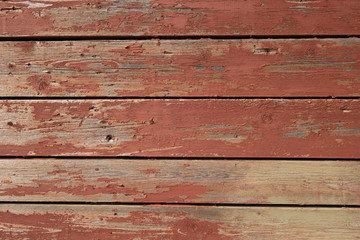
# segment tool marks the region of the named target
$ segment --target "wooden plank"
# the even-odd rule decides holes
[[[0,42],[0,54],[2,58],[0,65],[0,96],[228,96],[273,97],[286,96],[297,97],[360,96],[360,64],[358,54],[360,50],[360,39],[355,38],[347,39],[324,39],[212,40],[207,39],[197,40],[100,41],[23,42]]]
[[[131,100],[0,100],[0,155],[7,156],[119,156],[123,155],[148,156],[209,157],[258,157],[355,158],[360,158],[360,139],[360,101],[339,99],[296,99],[290,100],[274,99],[163,99]]]
[[[337,205],[360,205],[360,162],[312,161],[274,161],[182,160],[122,160],[97,159],[93,160],[77,159],[66,160],[62,159],[5,159],[0,161],[0,201],[18,201],[95,202],[193,203],[223,203],[246,204],[314,204]]]
[[[360,8],[357,0],[346,0],[342,1],[334,0],[290,0],[286,1],[262,0],[244,1],[228,0],[201,0],[193,1],[179,0],[175,2],[167,0],[132,0],[120,1],[104,0],[100,1],[88,0],[69,0],[65,1],[33,0],[27,0],[1,1],[0,28],[0,35],[5,36],[123,36],[166,36],[185,35],[190,36],[209,35],[297,35],[338,35],[342,34],[349,35],[359,34],[360,26]]]
[[[360,209],[304,208],[238,207],[207,207],[155,206],[92,206],[70,205],[0,205],[0,238],[6,240],[31,239],[117,239],[225,239],[257,240],[262,239],[295,239],[301,240],[306,239],[329,240],[351,240],[360,238],[359,228],[360,216]]]

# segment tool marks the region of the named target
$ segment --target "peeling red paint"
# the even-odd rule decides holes
[[[33,87],[34,90],[38,92],[38,94],[46,94],[46,93],[51,90],[48,89],[50,84],[49,83],[50,79],[51,81],[51,76],[49,75],[32,75],[34,76],[29,76],[27,79],[27,81],[31,87]]]
[[[201,221],[194,219],[185,218],[185,219],[177,221],[173,223],[173,240],[190,239],[196,239],[219,240],[224,240],[229,239],[227,240],[233,239],[229,236],[225,236],[219,232],[221,228],[220,224],[208,221]]]
[[[142,172],[148,175],[153,174],[160,173],[160,170],[158,169],[147,169],[139,171]]]
[[[13,188],[3,189],[0,192],[0,196],[16,196],[37,195],[43,195],[47,193],[51,193],[60,194],[64,193],[68,194],[84,196],[93,196],[97,194],[123,194],[127,196],[130,196],[138,194],[138,190],[135,188],[125,188],[123,184],[115,183],[109,183],[104,186],[101,186],[97,184],[92,185],[88,185],[84,183],[78,183],[74,186],[69,185],[62,187],[60,183],[64,183],[68,181],[67,179],[57,179],[55,180],[32,180],[37,185],[29,186],[18,186]]]
[[[50,16],[46,16],[46,15],[39,17],[39,11],[36,12],[33,10],[25,8],[21,8],[21,12],[15,12],[9,11],[3,15],[2,13],[0,16],[0,20],[2,23],[0,29],[0,34],[3,36],[31,36],[36,35],[42,32],[50,31],[54,28]],[[0,7],[3,8],[4,5],[10,5],[3,1],[0,3]],[[15,3],[14,7],[17,8]]]

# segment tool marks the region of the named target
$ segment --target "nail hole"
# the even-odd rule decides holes
[[[113,139],[113,136],[111,135],[107,135],[105,139],[107,140],[105,141],[109,141],[108,142]]]
[[[13,126],[13,123],[11,121],[6,124],[9,126]]]

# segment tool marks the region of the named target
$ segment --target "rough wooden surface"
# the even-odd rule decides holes
[[[91,0],[68,0],[64,1],[38,0],[25,1],[21,0],[0,2],[1,11],[0,18],[0,35],[5,36],[86,36],[90,35],[101,36],[127,36],[196,35],[310,35],[323,34],[327,35],[352,34],[358,34],[360,29],[360,8],[358,0],[305,0],[255,0],[249,1],[243,0],[239,1],[233,0],[202,0],[192,1],[180,0],[176,1],[162,0],[128,0],[124,1],[106,0],[99,1]]]
[[[326,99],[299,99],[295,100],[273,99],[204,99],[198,100],[186,99],[155,99],[139,100],[0,100],[0,156],[54,156],[58,155],[71,156],[110,156],[123,155],[146,156],[215,157],[297,157],[360,158],[360,126],[360,100]]]
[[[141,160],[73,159],[69,160],[59,159],[10,159],[0,161],[0,201],[31,201],[48,202],[52,201],[61,202],[73,201],[88,202],[151,202],[174,203],[224,203],[247,204],[309,204],[360,205],[360,162],[312,161],[262,161],[192,160]]]
[[[5,240],[30,239],[75,239],[79,240],[86,239],[168,239],[231,240],[235,239],[250,240],[294,239],[299,240],[307,239],[326,240],[352,240],[360,238],[359,228],[360,216],[360,209],[296,208],[274,208],[256,207],[252,208],[240,207],[185,207],[175,206],[171,207],[159,206],[90,206],[68,205],[0,205],[0,237]]]
[[[136,41],[70,41],[48,42],[0,42],[0,96],[151,96],[232,96],[269,97],[289,96],[293,97],[304,96],[316,97],[339,96],[360,96],[360,64],[359,59],[360,41],[357,37],[346,39],[316,39],[222,40],[158,40]]]
[[[360,239],[360,161],[331,161],[322,158],[360,159],[360,98],[360,64],[359,60],[360,40],[349,35],[358,36],[360,32],[360,0],[179,0],[175,1],[163,0],[1,0],[0,8],[0,164],[0,240],[26,239],[87,240],[127,239],[222,240],[226,239],[257,240],[349,240]],[[355,99],[264,99],[271,97],[351,97]],[[159,159],[109,159],[105,156],[163,156]],[[263,207],[267,204],[312,204],[320,207]],[[89,158],[55,158],[58,156],[89,156]],[[75,97],[95,97],[100,100],[80,100]],[[225,159],[225,157],[250,158],[246,160]],[[24,100],[9,100],[9,97],[20,97]],[[49,101],[49,96],[64,98]],[[202,160],[195,160],[190,157],[207,157]],[[251,158],[271,158],[275,160],[259,160]],[[218,96],[238,99],[208,98]],[[225,204],[212,207],[206,203]],[[18,156],[38,156],[27,159]],[[336,207],[343,205],[353,206],[349,208]],[[164,99],[168,96],[178,97],[173,99]],[[163,99],[144,98],[155,96]],[[180,97],[194,97],[185,100]],[[125,97],[109,99],[105,97]]]

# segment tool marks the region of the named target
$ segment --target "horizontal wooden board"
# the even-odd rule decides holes
[[[311,204],[360,205],[360,162],[312,161],[276,161],[180,160],[145,160],[73,159],[69,160],[55,159],[5,159],[0,161],[0,201],[7,201],[84,202],[127,202],[170,203],[224,203],[247,204]]]
[[[334,0],[289,0],[285,1],[279,0],[255,0],[249,1],[243,0],[239,1],[233,0],[201,0],[193,1],[179,0],[175,1],[163,0],[130,0],[122,1],[104,0],[100,1],[90,0],[68,0],[64,1],[36,0],[24,1],[0,1],[1,12],[0,17],[0,36],[123,36],[173,36],[184,35],[188,36],[211,35],[302,35],[321,35],[358,34],[360,30],[360,7],[357,0],[346,0],[342,1]]]
[[[145,100],[135,99],[131,100],[0,100],[0,155],[13,156],[119,156],[123,155],[144,156],[213,157],[254,157],[359,158],[360,154],[360,100],[328,99],[210,99],[149,99]]]
[[[70,205],[0,205],[0,237],[5,240],[30,239],[75,239],[79,240],[86,239],[172,239],[177,240],[184,239],[231,240],[235,239],[248,240],[294,239],[299,240],[307,239],[328,240],[352,240],[360,238],[359,228],[360,216],[360,209],[299,208],[241,207],[222,207],[140,206],[92,206]]]
[[[70,41],[48,42],[0,42],[0,96],[107,96],[228,96],[237,97],[242,96],[279,97],[286,96],[297,97],[360,96],[360,39],[356,38],[346,39],[322,39],[214,40],[156,40],[134,41]]]

